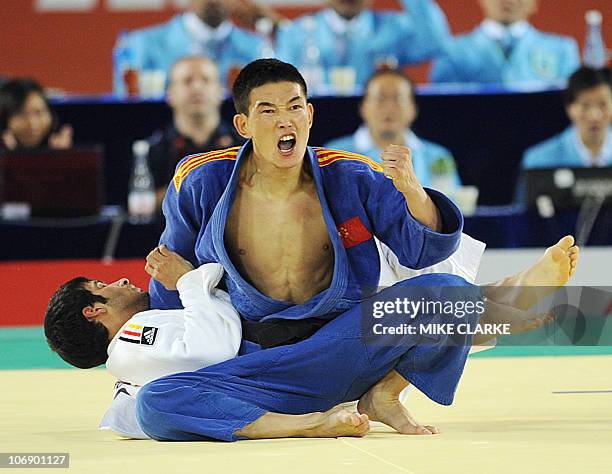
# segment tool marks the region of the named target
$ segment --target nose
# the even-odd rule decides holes
[[[292,129],[293,127],[293,123],[290,117],[290,114],[287,112],[280,111],[278,117],[278,124],[279,128],[284,129]]]
[[[121,278],[123,279],[118,280],[113,284],[116,286],[117,286],[121,287],[129,285],[130,281],[126,278]]]
[[[587,111],[587,118],[596,120],[600,119],[603,115],[602,111],[599,108],[595,107],[590,107]]]

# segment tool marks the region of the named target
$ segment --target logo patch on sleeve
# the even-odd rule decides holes
[[[146,345],[153,345],[155,342],[158,328],[154,327],[149,327],[133,324],[129,324],[120,332],[119,340],[130,343]]]
[[[344,247],[348,249],[371,239],[372,235],[365,226],[358,215],[348,220],[337,226],[339,237],[340,235]]]
[[[155,342],[156,337],[158,329],[159,328],[153,327],[144,327],[140,343],[146,345],[153,345]]]

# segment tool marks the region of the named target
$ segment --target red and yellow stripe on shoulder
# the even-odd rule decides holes
[[[194,155],[185,160],[177,169],[173,178],[173,182],[176,190],[178,192],[182,183],[192,171],[205,164],[222,160],[236,160],[240,146]]]
[[[380,172],[384,172],[381,164],[366,156],[341,150],[337,150],[324,148],[316,148],[319,166],[324,167],[330,165],[335,162],[340,160],[359,161],[366,164],[375,171]]]

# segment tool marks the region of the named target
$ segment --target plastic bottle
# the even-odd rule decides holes
[[[142,223],[150,222],[154,218],[156,210],[156,197],[153,179],[148,163],[149,143],[144,140],[140,140],[133,143],[134,165],[128,197],[128,211],[131,222]]]
[[[607,52],[602,33],[602,14],[597,10],[590,10],[585,13],[585,18],[587,26],[587,31],[583,56],[583,62],[585,66],[596,68],[604,68],[607,64]]]

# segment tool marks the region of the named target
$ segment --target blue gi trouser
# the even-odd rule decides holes
[[[161,378],[144,386],[137,395],[137,418],[144,432],[152,438],[160,440],[238,440],[234,432],[253,422],[269,411],[288,414],[300,414],[327,410],[340,403],[358,399],[373,385],[394,369],[434,401],[447,405],[451,405],[471,344],[471,336],[465,335],[459,343],[449,344],[448,337],[441,335],[424,338],[419,335],[401,335],[395,346],[366,344],[362,335],[361,306],[357,305],[328,323],[311,337],[298,343],[254,352],[193,372],[180,373]],[[432,292],[432,298],[441,287],[463,287],[472,286],[460,277],[447,274],[428,274],[400,282],[380,294],[404,286],[418,286]],[[431,322],[442,322],[448,316],[434,315],[427,318]],[[477,314],[466,318],[465,322],[473,324],[477,322]]]

